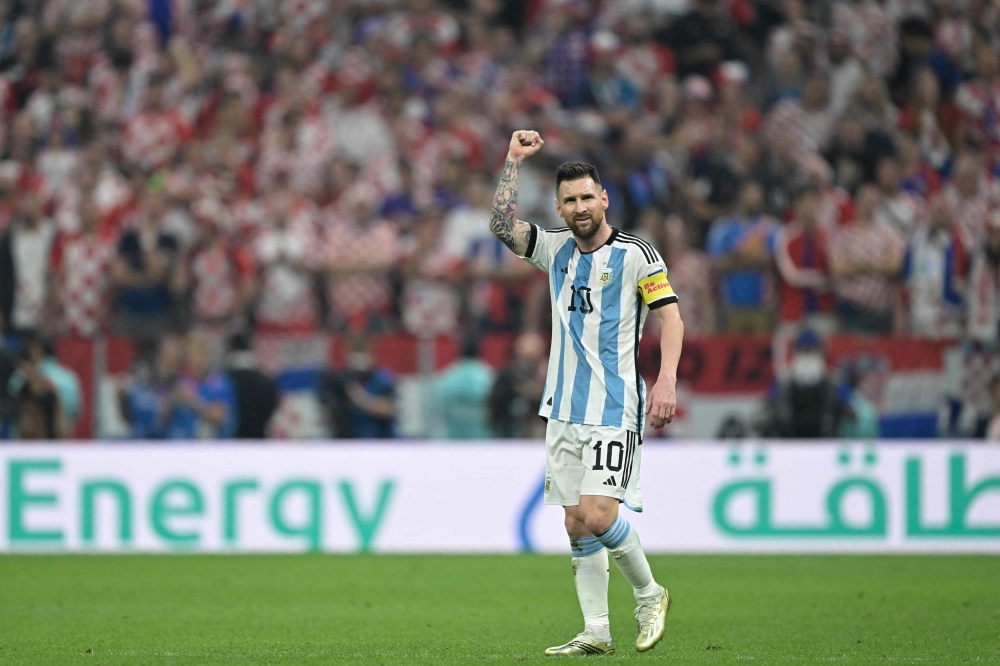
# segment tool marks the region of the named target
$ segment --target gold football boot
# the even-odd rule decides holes
[[[642,604],[636,609],[635,614],[638,625],[638,633],[636,641],[636,652],[644,652],[653,648],[662,638],[665,632],[665,625],[671,602],[670,596],[666,588],[661,588],[661,595],[656,599],[650,602]]]
[[[563,645],[551,647],[545,650],[545,655],[550,656],[576,656],[599,655],[608,655],[616,653],[613,640],[603,641],[595,638],[586,632],[582,632],[571,641]]]

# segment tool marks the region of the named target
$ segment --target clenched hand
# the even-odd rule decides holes
[[[539,151],[544,143],[538,132],[527,130],[521,130],[513,133],[508,152],[508,157],[513,159],[522,160],[533,155]]]

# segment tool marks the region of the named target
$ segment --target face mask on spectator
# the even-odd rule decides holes
[[[366,352],[353,352],[348,355],[347,361],[347,365],[350,370],[356,373],[366,373],[371,371],[374,365],[371,355]]]
[[[799,385],[814,385],[819,383],[823,379],[825,372],[825,360],[823,354],[812,352],[799,352],[794,355],[791,364],[791,375],[794,382]]]

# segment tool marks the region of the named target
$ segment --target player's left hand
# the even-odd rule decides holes
[[[676,409],[676,381],[668,377],[660,377],[654,385],[650,392],[646,407],[646,413],[649,417],[651,426],[655,429],[659,429],[672,422]]]

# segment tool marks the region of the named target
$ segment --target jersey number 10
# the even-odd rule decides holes
[[[570,287],[572,293],[569,306],[568,311],[573,312],[577,311],[576,298],[579,297],[579,309],[584,315],[593,312],[593,306],[591,300],[591,289],[585,286],[577,288],[571,285]]]
[[[610,441],[608,445],[605,463],[608,470],[616,472],[621,470],[624,456],[624,445],[618,441]],[[595,457],[596,461],[592,469],[598,471],[606,469],[601,462],[602,454],[603,442],[599,440],[593,448],[596,453]]]

